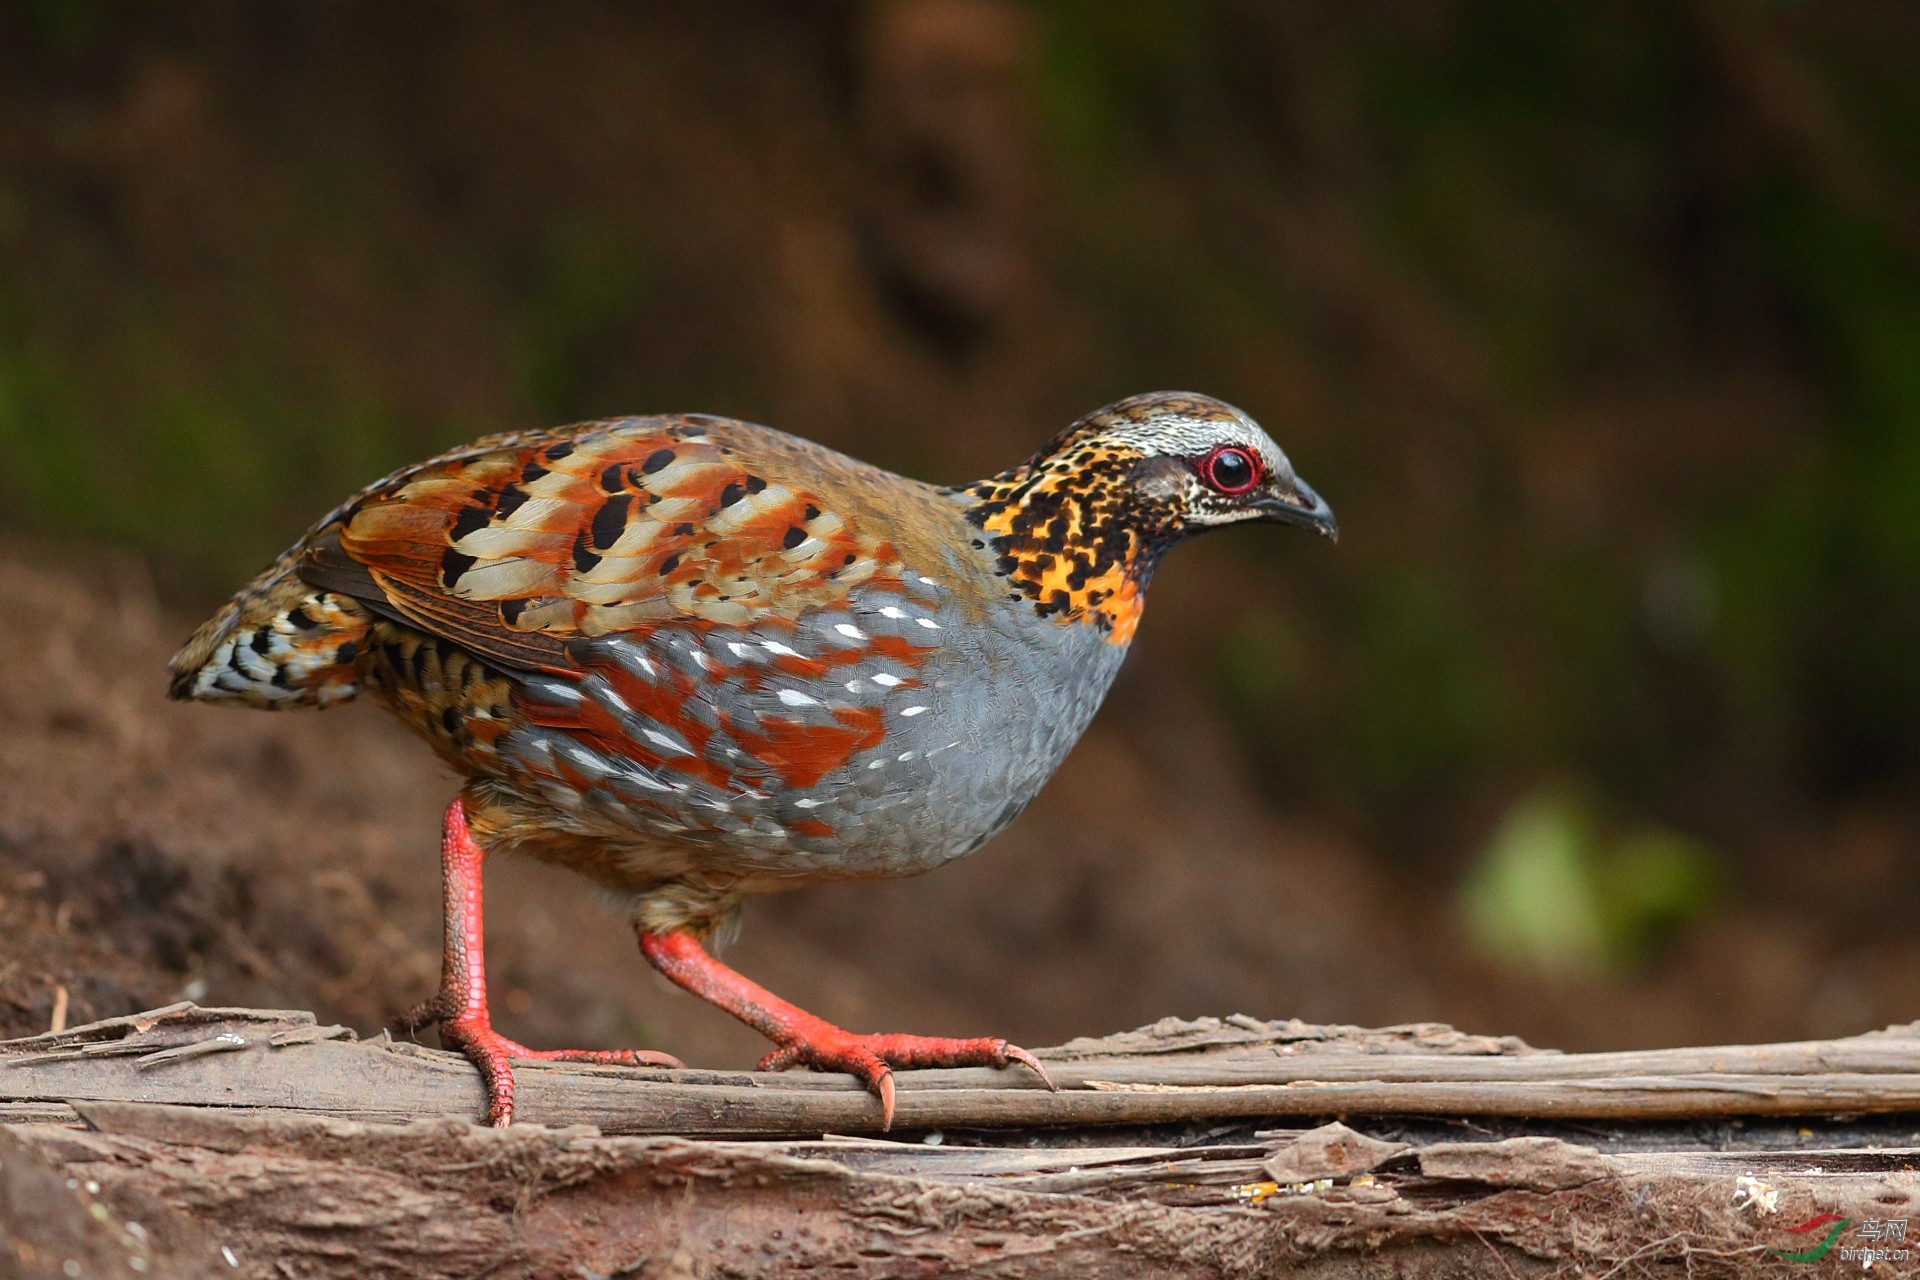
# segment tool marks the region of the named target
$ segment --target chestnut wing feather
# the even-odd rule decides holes
[[[643,632],[663,623],[746,626],[794,618],[865,583],[898,578],[898,558],[890,544],[859,532],[824,500],[764,473],[744,427],[695,417],[620,420],[498,440],[498,448],[463,450],[398,474],[361,495],[309,543],[298,567],[303,581],[358,598],[382,614],[446,639],[506,668],[576,674],[575,645],[598,637]]]

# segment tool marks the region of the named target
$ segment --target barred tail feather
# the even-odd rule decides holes
[[[358,658],[368,649],[372,615],[352,597],[310,588],[289,575],[242,593],[199,629],[169,662],[170,698],[272,709],[327,706],[351,699],[359,690]]]

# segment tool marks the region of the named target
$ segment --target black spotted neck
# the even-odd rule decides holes
[[[1179,519],[1170,505],[1148,498],[1139,482],[1143,468],[1154,465],[1139,453],[1098,434],[1070,432],[1027,463],[955,491],[972,500],[966,514],[997,559],[996,570],[1012,592],[1028,600],[1043,619],[1097,626],[1112,644],[1127,645],[1136,630],[1152,570],[1180,533]]]

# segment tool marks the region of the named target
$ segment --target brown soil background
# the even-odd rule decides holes
[[[1898,0],[1833,5],[1517,6],[1506,0],[1089,5],[1075,0],[718,0],[699,6],[198,3],[0,5],[0,1033],[44,1029],[63,988],[73,1021],[175,998],[304,1006],[369,1032],[431,988],[438,963],[434,828],[455,782],[373,709],[280,718],[164,703],[161,662],[201,614],[343,495],[395,466],[481,434],[624,412],[706,410],[753,418],[930,481],[988,474],[1095,404],[1157,386],[1223,394],[1267,424],[1342,518],[1338,548],[1266,528],[1199,539],[1159,573],[1140,642],[1095,730],[1028,816],[988,850],[927,880],[814,890],[755,905],[731,960],[780,991],[860,1028],[1003,1033],[1032,1044],[1204,1012],[1366,1022],[1428,1017],[1572,1048],[1836,1035],[1914,1017],[1920,965],[1920,594],[1920,414],[1909,354],[1920,349],[1920,7]],[[1723,882],[1664,948],[1632,938],[1611,981],[1496,970],[1468,955],[1454,902],[1515,803],[1567,784],[1620,831],[1648,827],[1701,841]],[[504,1027],[535,1044],[654,1043],[700,1063],[745,1064],[762,1046],[645,971],[622,923],[561,872],[496,868],[491,955]]]
[[[1850,943],[1845,918],[1796,916],[1787,897],[1731,909],[1635,983],[1567,984],[1499,974],[1462,957],[1441,900],[1386,880],[1357,848],[1249,802],[1200,721],[1175,759],[1156,754],[1151,726],[1102,720],[1026,817],[980,854],[925,879],[807,890],[753,904],[729,961],[804,1005],[851,1027],[1007,1036],[1039,1045],[1181,1015],[1231,1012],[1374,1024],[1431,1018],[1573,1048],[1784,1038],[1845,1032],[1898,1020],[1920,976],[1920,942]],[[433,989],[438,967],[436,819],[456,784],[423,748],[371,706],[281,716],[166,703],[161,665],[191,620],[162,613],[135,560],[93,555],[83,577],[68,552],[15,543],[0,552],[0,909],[0,1035],[44,1031],[64,987],[70,1024],[174,1001],[309,1008],[369,1034]],[[624,922],[566,873],[504,859],[489,871],[489,965],[502,1029],[535,1045],[654,1045],[702,1065],[745,1066],[764,1048],[758,1038],[655,978],[636,955]]]

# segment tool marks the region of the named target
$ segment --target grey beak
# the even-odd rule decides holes
[[[1338,528],[1336,518],[1325,500],[1303,481],[1294,479],[1291,493],[1264,495],[1255,504],[1267,519],[1311,528],[1338,542]]]

